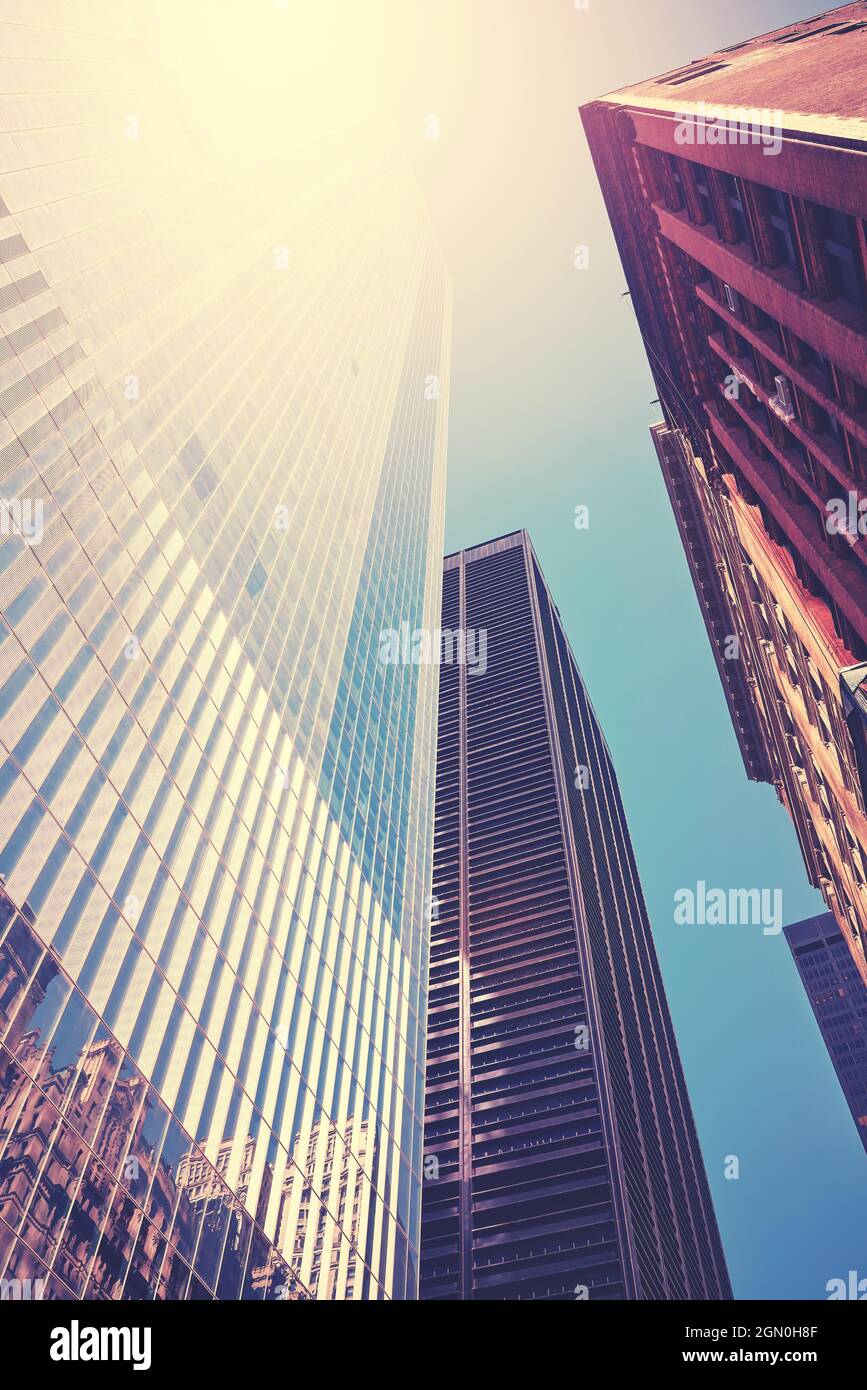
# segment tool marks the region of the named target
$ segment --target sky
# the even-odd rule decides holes
[[[867,1161],[782,935],[766,937],[759,927],[676,926],[673,917],[674,892],[703,880],[710,886],[781,889],[786,923],[819,912],[825,906],[807,881],[793,829],[772,788],[747,781],[647,426],[660,415],[622,271],[578,117],[579,104],[722,47],[817,12],[796,0],[590,0],[586,10],[567,0],[384,0],[380,79],[421,182],[453,277],[455,297],[446,544],[448,552],[524,526],[531,535],[615,759],[736,1297],[825,1299],[827,1280],[867,1266]],[[575,507],[590,507],[589,529],[575,530]],[[573,266],[578,244],[590,248],[587,270]],[[739,1158],[739,1178],[723,1177],[728,1154]]]

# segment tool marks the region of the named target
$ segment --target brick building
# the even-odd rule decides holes
[[[749,776],[774,784],[795,825],[810,879],[823,892],[864,978],[867,920],[867,344],[867,5],[859,2],[743,43],[588,104],[581,113],[665,417],[651,431]]]

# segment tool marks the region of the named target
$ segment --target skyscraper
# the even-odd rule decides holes
[[[796,966],[863,1145],[867,1151],[867,990],[854,964],[833,914],[829,912],[785,927],[784,931]]]
[[[582,116],[665,419],[651,431],[748,774],[773,784],[794,822],[810,880],[825,895],[861,973],[867,981],[867,697],[867,335],[867,199],[865,63],[867,12],[860,2],[728,48],[584,106]]]
[[[441,668],[425,1126],[421,1292],[427,1299],[717,1299],[731,1297],[725,1263],[614,769],[557,612],[525,531],[446,557],[443,581],[443,647],[464,654]]]
[[[395,610],[429,628],[439,619],[451,289],[424,210],[388,138],[369,128],[295,146],[281,123],[221,146],[174,77],[155,18],[170,22],[178,6],[71,0],[48,22],[0,12],[4,126],[0,180],[0,493],[0,1278],[40,1281],[45,1297],[226,1298],[413,1298],[418,1268],[428,888],[432,847],[436,668],[379,661],[378,635]],[[222,90],[212,105],[240,118],[242,102]],[[274,28],[273,40],[292,51],[293,30]],[[288,23],[275,6],[262,22]]]

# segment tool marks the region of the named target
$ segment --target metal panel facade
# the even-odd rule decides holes
[[[556,610],[525,532],[514,534],[445,559],[443,628],[484,637],[486,661],[445,663],[441,674],[423,1201],[422,1297],[443,1299],[730,1298],[727,1273],[613,767]]]

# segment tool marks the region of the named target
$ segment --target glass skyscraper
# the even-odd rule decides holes
[[[215,149],[163,63],[149,5],[69,2],[49,22],[22,22],[21,5],[0,10],[0,598],[0,1279],[36,1282],[43,1297],[286,1299],[414,1297],[418,1279],[428,887],[432,841],[436,666],[381,661],[380,631],[439,622],[451,290],[422,205],[387,138],[373,129],[304,148],[272,128],[261,149]]]
[[[730,1299],[727,1271],[620,794],[610,755],[527,533],[518,532],[445,558],[442,650],[463,653],[441,670],[426,1102],[421,1294],[426,1299],[529,1300]]]

